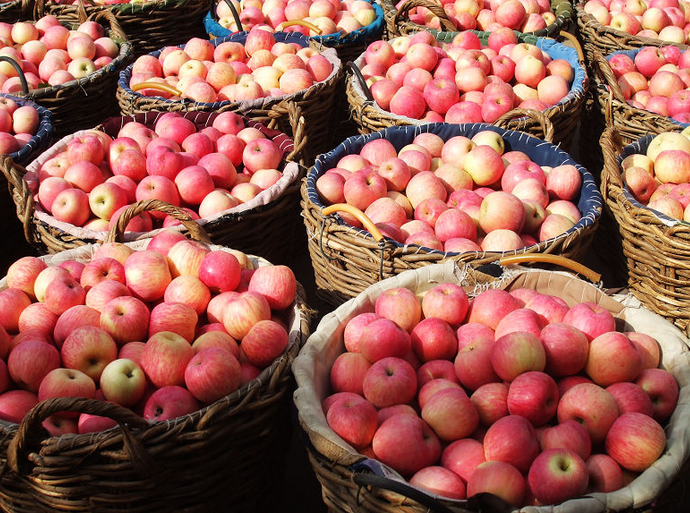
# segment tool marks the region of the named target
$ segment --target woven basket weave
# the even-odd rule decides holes
[[[23,6],[23,0],[14,0],[0,4],[0,22],[13,23],[22,19],[30,17],[30,14],[25,13]]]
[[[295,163],[290,163],[281,181],[257,197],[251,204],[247,203],[216,216],[199,221],[215,244],[230,246],[258,256],[271,257],[277,262],[290,257],[293,249],[293,236],[300,231],[299,204],[299,194],[300,180],[305,172]],[[99,232],[59,222],[43,211],[34,201],[31,189],[25,179],[27,169],[6,158],[0,161],[0,167],[8,180],[17,209],[17,215],[23,224],[28,241],[42,252],[55,253],[87,244],[101,242],[106,232]],[[133,120],[152,127],[162,112],[149,112],[132,117],[115,117],[109,119],[99,128],[112,136],[116,135],[123,124]],[[257,122],[246,119],[246,125],[257,128],[280,145],[286,160],[294,158],[297,153],[292,140],[280,131],[269,129]],[[206,112],[190,112],[183,114],[201,128],[211,125],[217,114]],[[39,166],[41,161],[49,158],[50,154],[59,151],[75,134],[65,137],[29,166],[29,170]],[[124,239],[128,242],[155,235],[155,230],[151,232],[127,232]]]
[[[357,229],[343,221],[340,216],[324,214],[324,207],[316,191],[315,182],[325,171],[333,167],[342,156],[358,152],[365,143],[376,138],[387,138],[398,149],[411,142],[418,133],[433,132],[445,140],[456,135],[471,136],[482,130],[489,129],[501,134],[506,142],[506,149],[524,151],[534,161],[541,165],[576,164],[567,153],[544,141],[519,132],[505,130],[491,125],[478,123],[461,125],[439,124],[390,128],[368,135],[349,138],[333,151],[321,156],[310,170],[302,186],[302,209],[318,295],[322,300],[332,306],[337,306],[360,293],[368,286],[378,281],[421,266],[448,261],[483,263],[494,261],[510,254],[533,253],[551,253],[566,256],[575,260],[583,259],[596,228],[601,211],[602,199],[593,178],[587,170],[577,165],[584,182],[578,205],[583,217],[577,225],[558,237],[513,252],[479,252],[449,253],[413,245],[406,246],[387,238],[375,237],[367,230]]]
[[[631,292],[644,303],[646,307],[673,322],[682,329],[687,330],[690,323],[690,224],[672,219],[637,202],[627,190],[621,177],[620,163],[627,155],[645,152],[654,134],[643,137],[631,144],[624,145],[614,128],[607,128],[602,135],[601,143],[604,157],[604,165],[601,176],[601,189],[603,197],[617,222],[622,241],[622,249],[627,261],[629,277],[627,285]]]
[[[530,35],[518,34],[519,41],[536,45],[554,58],[562,58],[569,61],[575,71],[570,93],[557,104],[546,109],[543,113],[552,122],[554,129],[554,142],[561,145],[566,151],[570,151],[577,129],[589,82],[584,63],[581,56],[576,49],[548,38],[539,38]],[[346,78],[346,92],[353,118],[357,124],[359,132],[363,134],[377,131],[390,126],[419,125],[425,122],[394,114],[380,108],[372,98],[366,86],[355,71],[354,74],[350,68]],[[508,123],[507,128],[524,131],[533,135],[539,134],[542,127],[526,118],[515,118]],[[445,32],[436,36],[438,42],[451,42],[456,33]],[[476,32],[485,45],[490,32]],[[353,64],[360,69],[364,63],[364,53]]]
[[[16,513],[57,512],[158,512],[183,511],[193,513],[236,511],[261,513],[277,506],[271,503],[276,479],[280,478],[290,439],[290,394],[292,387],[291,363],[309,334],[310,311],[305,302],[304,290],[298,285],[297,299],[285,312],[290,341],[287,350],[258,376],[233,393],[188,415],[167,421],[149,423],[129,409],[107,402],[81,398],[57,398],[38,403],[19,425],[0,420],[3,474],[0,483],[0,508]],[[120,426],[97,433],[48,437],[41,426],[42,421],[55,412],[71,410],[115,419]],[[89,245],[47,257],[45,261],[53,266],[68,259],[88,262],[96,246]],[[136,250],[146,249],[149,239],[127,244]],[[253,266],[271,265],[266,260],[250,255]],[[114,227],[107,240],[116,240],[118,227]],[[192,220],[176,208],[179,217],[188,223]],[[4,278],[0,283],[0,289],[7,287]],[[228,250],[219,245],[211,249]]]
[[[407,35],[422,30],[426,30],[436,35],[443,32],[454,32],[459,29],[448,17],[440,3],[433,0],[407,0],[397,10],[394,0],[381,0],[384,11],[386,26],[390,38],[401,35]],[[562,30],[566,29],[572,17],[573,8],[570,0],[551,0],[551,9],[557,19],[544,29],[529,33],[538,37],[556,37]],[[417,7],[423,7],[431,11],[439,20],[441,30],[428,28],[408,20],[410,11]]]
[[[376,298],[386,290],[396,287],[406,287],[420,296],[435,284],[447,282],[462,284],[470,297],[487,288],[501,288],[507,290],[524,287],[560,297],[569,305],[591,300],[614,313],[619,331],[638,331],[656,337],[663,351],[662,366],[674,375],[681,387],[681,398],[690,391],[690,351],[687,338],[675,327],[643,307],[630,295],[608,296],[600,289],[568,273],[520,268],[507,265],[496,278],[472,267],[448,262],[405,272],[369,287],[353,300],[346,303],[322,319],[293,363],[293,370],[297,384],[294,398],[300,423],[305,432],[305,444],[316,475],[321,484],[323,498],[330,512],[391,513],[395,512],[424,513],[430,511],[448,513],[495,512],[548,513],[679,512],[679,504],[687,503],[688,489],[687,464],[690,448],[687,442],[690,428],[690,406],[681,399],[666,429],[668,440],[667,450],[651,467],[623,488],[615,492],[591,494],[553,506],[530,506],[518,509],[508,507],[500,501],[491,501],[491,496],[480,496],[465,500],[451,500],[411,486],[389,467],[359,453],[331,430],[326,421],[320,402],[330,394],[329,375],[334,361],[343,351],[343,331],[347,322],[361,312],[372,311]]]
[[[97,5],[90,0],[80,0],[78,4],[55,3],[44,0],[35,0],[35,8],[38,15],[51,14],[62,20],[75,21],[79,19],[81,9],[85,10],[89,15],[103,11],[111,12],[115,17],[132,44],[134,56],[139,56],[169,45],[181,44],[193,37],[206,37],[203,25],[203,18],[209,8],[209,0],[154,0],[106,5]]]

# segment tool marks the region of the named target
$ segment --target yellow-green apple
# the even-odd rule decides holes
[[[378,427],[378,418],[376,409],[372,404],[362,397],[354,394],[336,398],[326,411],[326,419],[330,428],[339,436],[354,447],[359,449],[368,446],[371,442]]]
[[[690,139],[689,139],[680,133],[674,132],[665,132],[654,137],[647,147],[646,154],[654,163],[658,154],[665,150],[682,150],[690,153]]]
[[[13,389],[0,394],[0,418],[6,421],[18,424],[31,409],[38,403],[38,399],[36,393],[27,390],[17,389]]]
[[[509,386],[507,401],[508,410],[511,415],[519,415],[528,419],[534,427],[542,426],[555,416],[558,402],[558,388],[555,381],[548,374],[538,371],[529,371],[516,376]]]
[[[352,392],[363,396],[363,389],[362,384],[366,373],[373,363],[368,360],[360,353],[355,353],[346,351],[338,356],[331,367],[330,376],[331,389],[335,392]]]
[[[641,358],[635,346],[625,334],[615,331],[609,331],[597,336],[590,341],[588,358],[584,370],[587,375],[597,384],[603,387],[622,381],[634,381],[642,370]],[[617,365],[612,365],[611,361],[616,361]]]
[[[124,262],[125,270],[126,284],[134,296],[146,301],[154,301],[163,297],[166,288],[172,279],[171,275],[171,271],[166,257],[155,251],[145,250],[132,252]],[[184,241],[176,243],[176,246],[184,242]]]
[[[153,335],[146,341],[146,345],[141,355],[140,364],[150,382],[158,388],[174,385],[184,386],[184,373],[187,365],[193,356],[194,352],[188,340],[176,333],[168,331],[159,331]]]
[[[629,412],[623,414],[615,420],[608,432],[605,442],[606,452],[625,469],[636,472],[640,472],[646,469],[659,458],[664,451],[666,444],[666,437],[663,427],[654,419],[646,415],[635,412]]]
[[[603,442],[612,424],[618,417],[618,409],[614,398],[603,388],[593,383],[581,383],[573,386],[563,393],[559,402],[557,414],[559,423],[569,420],[576,420],[584,425],[590,436],[593,445]]]
[[[520,307],[519,301],[508,292],[500,289],[489,289],[478,294],[470,303],[468,318],[468,323],[481,323],[494,330],[502,318],[510,312]]]
[[[649,397],[652,403],[652,417],[660,423],[664,422],[669,419],[676,407],[679,395],[679,387],[674,375],[664,369],[656,368],[646,368],[640,373],[635,381],[646,393]]]
[[[614,331],[616,327],[615,320],[611,312],[600,306],[590,302],[583,302],[572,306],[563,318],[563,322],[571,325],[582,331],[590,341],[602,334],[607,332]]]
[[[487,430],[483,441],[486,460],[496,460],[511,464],[521,472],[527,472],[532,462],[539,453],[539,446],[533,426],[527,419],[518,415],[508,415],[497,420]]]
[[[464,499],[466,495],[465,485],[462,479],[455,473],[441,466],[430,466],[419,470],[411,477],[409,481],[411,485],[424,489],[432,493],[453,499]]]
[[[222,314],[222,322],[228,333],[237,340],[242,340],[256,323],[263,320],[269,320],[271,317],[271,309],[267,299],[261,294],[257,292],[247,290],[236,295],[229,297]]]
[[[585,493],[588,482],[588,475],[586,463],[578,454],[571,450],[563,448],[552,448],[544,451],[535,459],[528,472],[528,483],[531,491],[537,501],[541,504],[558,504],[567,500],[578,497]]]
[[[391,320],[398,324],[401,328],[410,333],[414,327],[421,319],[422,311],[421,304],[414,292],[409,289],[402,287],[394,287],[383,292],[375,299],[375,312],[380,316]]]
[[[661,354],[661,350],[659,344],[655,338],[647,334],[638,332],[627,332],[626,335],[633,343],[638,351],[642,360],[642,369],[655,368],[659,366]]]
[[[547,325],[543,328],[539,336],[545,351],[546,359],[545,371],[552,376],[567,376],[576,374],[582,370],[586,364],[589,352],[589,341],[584,333],[572,325],[560,322],[555,322]]]
[[[129,295],[115,297],[106,303],[102,308],[99,319],[99,323],[100,327],[110,334],[119,346],[131,341],[144,341],[148,336],[148,331],[150,314],[149,307],[141,300]]]
[[[117,358],[117,345],[114,339],[104,330],[98,327],[90,326],[81,326],[67,336],[60,350],[63,366],[81,371],[89,376],[98,384],[102,370],[108,363]]]
[[[30,298],[34,298],[34,283],[38,274],[48,266],[44,261],[34,256],[24,256],[11,263],[7,270],[6,277],[6,281],[7,287],[20,290],[26,293]]]
[[[147,420],[155,422],[159,422],[172,419],[198,411],[200,405],[196,398],[184,386],[172,385],[170,386],[164,386],[155,390],[147,400],[144,407],[143,416]]]
[[[567,420],[565,422],[550,426],[543,430],[539,438],[540,445],[542,452],[548,449],[561,448],[565,448],[579,455],[583,460],[587,460],[591,454],[592,446],[588,433],[584,426],[575,420]]]
[[[98,217],[109,221],[115,211],[128,204],[128,200],[126,192],[121,187],[114,183],[110,182],[103,182],[95,186],[90,192],[88,198],[91,211]]]
[[[525,479],[519,470],[512,465],[502,461],[486,461],[477,465],[474,472],[469,477],[467,483],[467,498],[483,493],[490,493],[499,497],[512,506],[519,507],[523,502],[526,492],[526,486]]]
[[[404,403],[408,403],[415,397],[417,390],[416,372],[410,363],[400,358],[392,357],[386,357],[374,363],[365,376],[363,383],[364,397],[378,408]]]
[[[490,426],[497,420],[509,414],[507,405],[508,391],[508,385],[504,383],[494,382],[486,383],[476,388],[470,397],[471,401],[479,415],[480,424],[486,427]]]
[[[468,437],[479,425],[479,415],[464,390],[457,388],[446,388],[435,393],[426,401],[421,411],[421,416],[434,431],[443,442],[450,442]]]
[[[106,304],[113,298],[121,296],[131,296],[131,293],[128,287],[124,284],[120,282],[112,280],[107,280],[94,285],[86,294],[85,301],[85,305],[101,313]]]
[[[652,416],[652,403],[650,398],[644,390],[640,386],[633,382],[624,381],[611,384],[605,388],[613,397],[618,407],[619,415],[630,411],[634,411]]]
[[[238,389],[241,384],[241,366],[237,358],[227,350],[217,347],[209,347],[201,350],[193,356],[187,365],[184,373],[185,385],[192,395],[202,403],[211,403],[224,397]]]
[[[86,305],[79,304],[68,309],[59,316],[55,324],[54,329],[52,334],[53,340],[57,348],[60,349],[65,338],[73,331],[77,328],[84,325],[100,326],[100,313],[96,310]]]

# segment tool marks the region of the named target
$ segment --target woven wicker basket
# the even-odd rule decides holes
[[[408,0],[401,5],[399,9],[395,8],[397,3],[392,0],[380,0],[384,10],[387,31],[390,38],[401,35],[407,35],[422,30],[426,30],[436,35],[445,31],[454,32],[459,29],[448,17],[440,3],[433,0]],[[555,37],[563,30],[567,28],[572,16],[573,8],[570,0],[551,0],[551,9],[557,19],[544,29],[530,33],[538,37]],[[424,7],[430,11],[439,18],[440,29],[431,29],[409,21],[409,14],[415,7]]]
[[[13,23],[21,19],[30,18],[31,14],[24,11],[24,0],[14,0],[0,4],[0,22]]]
[[[276,184],[256,197],[251,203],[247,203],[216,216],[199,221],[215,244],[230,246],[265,258],[272,257],[277,262],[290,257],[293,249],[293,236],[301,230],[299,198],[300,180],[305,171],[293,161],[285,165],[283,178]],[[57,221],[41,209],[34,201],[30,188],[25,179],[28,170],[6,158],[0,162],[0,167],[8,180],[19,218],[23,224],[28,241],[42,252],[55,253],[87,244],[101,242],[106,233],[85,229]],[[161,112],[150,112],[132,117],[112,117],[98,128],[114,136],[125,122],[134,120],[153,127]],[[245,124],[258,129],[278,143],[283,150],[286,160],[294,158],[296,152],[292,140],[280,131],[269,129],[257,122],[247,119]],[[30,171],[38,167],[54,153],[62,149],[78,132],[64,138],[44,153],[29,166]],[[217,114],[206,112],[190,112],[183,114],[200,128],[211,125]],[[125,238],[127,242],[150,237],[158,231],[148,232],[127,232]]]
[[[481,263],[490,262],[511,254],[553,253],[579,260],[583,259],[596,228],[601,211],[602,199],[593,178],[587,170],[577,165],[582,177],[583,187],[578,204],[583,217],[575,227],[555,238],[512,252],[479,252],[449,253],[413,245],[406,246],[363,229],[357,229],[325,210],[314,185],[317,178],[336,163],[344,155],[358,152],[365,143],[376,138],[387,138],[398,149],[411,142],[418,133],[432,132],[446,140],[455,135],[471,136],[482,130],[489,129],[502,135],[508,148],[525,152],[534,161],[541,165],[575,164],[569,155],[551,144],[520,132],[505,130],[491,125],[478,123],[461,125],[441,124],[389,128],[369,135],[349,138],[333,151],[321,156],[310,170],[302,186],[302,210],[307,233],[308,247],[314,270],[317,295],[330,306],[337,306],[360,293],[369,285],[407,270],[439,262],[450,261]]]
[[[300,109],[304,122],[304,136],[306,140],[302,156],[309,165],[318,154],[326,150],[332,146],[334,124],[332,118],[335,102],[336,85],[341,78],[342,70],[341,62],[334,49],[327,48],[321,53],[333,64],[333,71],[327,79],[314,85],[303,91],[279,97],[270,97],[236,103],[225,101],[213,103],[198,103],[187,99],[177,100],[145,96],[132,90],[129,86],[131,75],[131,66],[121,73],[117,90],[117,96],[122,115],[131,115],[153,111],[177,111],[182,112],[211,111],[216,112],[233,111],[245,116],[265,123],[297,138],[289,114],[289,103],[293,103]],[[276,33],[276,41],[297,43],[304,47],[315,44],[303,35],[294,33]],[[228,41],[244,43],[247,33],[243,32],[224,38],[215,39],[211,42],[215,45]],[[151,53],[157,57],[161,50]]]
[[[334,361],[343,351],[343,330],[348,320],[365,311],[372,311],[376,298],[386,290],[396,287],[405,287],[421,295],[435,284],[449,282],[461,284],[471,296],[492,286],[508,290],[525,287],[560,297],[569,305],[585,301],[595,302],[615,314],[619,331],[637,331],[653,335],[659,342],[663,351],[662,366],[674,374],[682,388],[681,397],[688,392],[690,373],[690,352],[687,338],[675,327],[643,307],[630,295],[608,296],[600,289],[568,273],[520,268],[515,266],[500,267],[497,278],[466,265],[458,266],[448,262],[409,271],[371,286],[356,297],[322,319],[293,363],[293,370],[297,384],[294,398],[300,423],[305,432],[305,443],[312,466],[321,485],[323,498],[330,512],[395,512],[422,513],[430,511],[447,513],[498,512],[519,511],[499,501],[492,501],[490,495],[477,496],[468,500],[450,500],[411,486],[389,467],[359,453],[331,430],[326,421],[320,402],[330,394],[329,375]],[[688,443],[690,407],[681,399],[666,429],[668,440],[667,450],[651,467],[623,488],[615,492],[591,494],[553,506],[534,506],[518,509],[525,513],[601,513],[650,511],[670,513],[680,511],[679,504],[687,502],[688,473],[682,473],[690,452]]]
[[[143,2],[120,3],[108,5],[98,5],[89,0],[81,0],[77,3],[54,3],[49,0],[35,0],[35,11],[38,15],[51,14],[63,21],[75,21],[79,19],[81,11],[85,10],[89,15],[103,11],[111,12],[115,17],[132,44],[134,56],[139,56],[169,45],[181,44],[193,37],[206,37],[203,25],[203,18],[209,8],[209,0],[151,0]]]
[[[56,131],[56,136],[60,137],[81,129],[94,126],[101,122],[107,117],[118,114],[118,105],[115,97],[118,75],[133,59],[132,47],[115,17],[108,11],[98,12],[88,16],[81,10],[80,17],[72,21],[61,20],[65,26],[71,27],[88,19],[100,23],[106,27],[106,34],[117,42],[120,47],[119,54],[112,62],[100,69],[82,78],[57,85],[31,90],[25,89],[14,94],[26,98],[51,111]]]
[[[637,202],[627,190],[621,177],[620,163],[627,155],[645,152],[654,134],[643,137],[631,144],[624,145],[614,128],[607,128],[602,136],[601,142],[604,158],[604,165],[601,176],[601,192],[617,223],[622,240],[622,249],[627,261],[629,279],[627,284],[632,293],[651,310],[670,320],[682,329],[687,330],[690,323],[690,230],[690,224],[672,219]]]
[[[554,128],[554,143],[560,144],[566,151],[570,151],[575,137],[589,82],[582,55],[577,49],[548,38],[539,38],[530,35],[520,34],[518,38],[520,42],[535,44],[554,58],[562,58],[569,61],[575,73],[569,94],[557,104],[542,112],[550,120]],[[379,107],[372,97],[360,75],[350,67],[346,79],[346,92],[353,118],[357,124],[359,132],[363,134],[377,131],[390,126],[419,125],[425,122],[394,114]],[[527,118],[515,118],[508,123],[507,128],[524,131],[534,135],[539,134],[541,127]],[[451,42],[456,33],[446,32],[436,35],[438,42]],[[364,53],[354,61],[354,66],[361,68],[364,63]],[[490,32],[476,32],[485,45]]]
[[[275,508],[271,498],[276,479],[280,477],[290,441],[290,395],[292,388],[291,364],[308,335],[311,312],[306,305],[304,291],[299,284],[297,297],[291,308],[285,310],[290,343],[285,352],[258,376],[233,393],[191,414],[168,421],[150,423],[130,410],[112,403],[82,398],[59,398],[46,400],[34,407],[19,425],[1,420],[3,477],[0,483],[0,506],[4,511],[21,512],[168,512],[172,511],[201,512],[239,511],[259,513]],[[98,433],[49,437],[40,424],[53,413],[69,410],[107,417],[117,421],[119,426]],[[90,245],[46,257],[46,262],[52,265],[68,260],[88,262],[96,246]],[[191,233],[204,233],[184,212],[174,208],[169,212],[189,224]],[[268,261],[254,256],[249,256],[253,266],[271,265]],[[149,240],[126,244],[136,250],[145,249]],[[116,225],[106,240],[115,240],[121,225]],[[0,283],[0,289],[7,287],[4,278]],[[220,246],[210,246],[214,249],[228,250]]]

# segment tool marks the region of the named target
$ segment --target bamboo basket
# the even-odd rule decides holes
[[[601,141],[604,158],[601,180],[602,194],[617,223],[621,238],[622,250],[625,257],[629,276],[627,287],[649,309],[668,319],[682,329],[687,330],[690,323],[690,260],[688,256],[690,249],[690,224],[670,218],[637,202],[628,191],[621,177],[620,162],[628,155],[635,153],[644,153],[655,134],[645,136],[626,146],[619,137],[616,129],[611,127],[604,130]]]
[[[392,0],[380,0],[384,10],[387,31],[390,38],[397,36],[410,34],[422,30],[428,31],[436,35],[445,32],[455,32],[459,29],[454,22],[449,19],[440,3],[433,0],[406,0],[400,7],[396,8],[397,3]],[[573,8],[571,0],[551,0],[551,9],[557,19],[544,29],[529,33],[538,37],[555,37],[563,30],[567,29],[573,15]],[[439,20],[440,26],[438,30],[422,26],[409,20],[410,11],[418,7],[424,7],[433,13]]]
[[[517,513],[550,513],[677,512],[681,503],[687,503],[688,491],[687,462],[690,448],[687,443],[690,409],[683,397],[687,394],[690,381],[690,351],[686,336],[673,325],[645,308],[633,296],[621,294],[610,296],[594,285],[570,273],[526,268],[505,263],[495,272],[460,263],[446,262],[411,270],[368,287],[356,297],[325,316],[315,329],[293,364],[297,388],[293,396],[310,461],[322,488],[322,496],[330,513],[358,511],[364,513],[394,512],[423,513],[430,511],[448,513],[510,512]],[[560,297],[569,305],[585,301],[595,302],[615,315],[618,330],[647,333],[659,340],[663,353],[661,366],[673,374],[681,387],[678,405],[667,426],[667,450],[651,467],[618,491],[585,495],[557,505],[513,508],[491,494],[480,494],[467,500],[447,499],[411,485],[392,469],[379,461],[359,453],[328,427],[320,402],[330,393],[329,375],[334,361],[344,351],[343,332],[346,322],[361,312],[372,311],[376,298],[386,290],[396,287],[408,288],[420,296],[434,285],[445,282],[461,284],[471,298],[486,288],[514,289],[524,287]],[[558,257],[559,265],[581,272],[579,268]]]
[[[193,37],[205,38],[203,18],[209,7],[209,0],[150,0],[142,2],[137,1],[107,5],[97,5],[91,0],[81,0],[77,3],[61,3],[42,0],[35,0],[34,9],[38,15],[51,14],[62,20],[76,21],[81,17],[81,11],[92,14],[104,11],[112,13],[133,46],[134,56],[139,56],[169,45],[181,44]],[[34,0],[22,0],[32,4]]]
[[[200,512],[217,511],[260,512],[273,507],[270,497],[276,478],[280,474],[290,441],[290,393],[292,389],[291,364],[308,335],[311,312],[306,305],[304,291],[300,284],[294,304],[285,310],[289,336],[289,348],[256,378],[244,384],[236,391],[190,414],[167,421],[149,423],[131,410],[112,403],[84,398],[53,398],[40,403],[29,412],[19,425],[0,420],[3,442],[0,457],[4,469],[0,487],[0,505],[4,511],[21,512],[166,512],[175,511]],[[54,413],[68,410],[102,416],[115,420],[118,426],[96,433],[49,437],[41,426],[42,421]],[[87,245],[43,258],[51,266],[68,260],[89,261],[97,245]],[[195,240],[209,240],[202,228],[178,208],[169,207],[169,213],[186,223]],[[125,211],[106,239],[107,243],[122,237],[118,232],[135,210]],[[273,264],[250,254],[249,261],[255,267]],[[136,250],[144,250],[149,239],[126,244]],[[226,247],[211,245],[212,249],[228,251]],[[3,278],[0,289],[7,287]]]
[[[299,189],[304,170],[296,163],[286,161],[297,157],[300,148],[295,148],[293,141],[282,132],[268,128],[258,122],[246,119],[246,125],[258,129],[279,144],[284,154],[284,174],[280,181],[259,195],[252,201],[212,217],[199,221],[211,238],[214,244],[230,246],[258,256],[272,257],[278,262],[291,256],[293,249],[293,236],[300,231],[299,206]],[[101,242],[107,233],[90,230],[59,222],[49,215],[34,201],[30,186],[26,181],[27,169],[6,158],[1,161],[0,167],[8,180],[17,209],[17,214],[24,227],[27,240],[42,253],[55,253],[87,244]],[[98,129],[114,136],[125,123],[133,120],[152,127],[162,112],[149,112],[131,117],[116,117],[108,119]],[[43,161],[62,149],[75,136],[84,132],[77,132],[58,141],[49,151],[45,152],[28,167],[28,171],[37,171]],[[183,114],[201,128],[211,125],[217,114],[206,112],[190,112]],[[158,230],[147,232],[127,232],[124,236],[124,242],[152,237]],[[185,230],[182,225],[175,229]]]
[[[302,156],[309,165],[317,155],[331,147],[333,132],[332,116],[335,104],[336,87],[342,73],[341,62],[334,49],[327,48],[321,53],[333,64],[333,71],[327,79],[317,83],[305,90],[289,95],[263,98],[241,102],[220,101],[213,103],[200,103],[185,99],[177,100],[145,96],[129,87],[131,75],[131,66],[121,73],[117,90],[117,97],[122,115],[131,115],[153,111],[171,111],[186,112],[211,111],[215,112],[234,111],[241,115],[264,122],[296,138],[290,118],[289,104],[299,107],[304,123],[304,133],[305,142]],[[297,43],[304,47],[315,44],[300,34],[286,33],[276,33],[276,41]],[[245,43],[247,32],[241,32],[228,37],[211,40],[215,46],[226,41]],[[157,57],[160,53],[159,49],[151,54]],[[140,89],[142,84],[134,87]],[[147,88],[152,84],[145,83]]]
[[[302,208],[310,255],[315,275],[316,293],[325,303],[335,307],[356,296],[372,284],[405,271],[430,264],[451,261],[478,263],[489,263],[511,254],[527,253],[536,258],[538,254],[548,253],[565,256],[575,260],[583,260],[596,229],[601,212],[602,199],[591,174],[572,160],[569,155],[552,144],[520,132],[506,130],[487,124],[480,123],[463,125],[439,124],[388,128],[372,134],[349,138],[334,150],[320,157],[310,170],[302,186]],[[537,164],[554,166],[566,163],[576,165],[581,173],[583,186],[577,206],[583,216],[579,223],[568,231],[552,239],[512,252],[477,252],[449,253],[413,245],[404,245],[383,236],[364,214],[358,215],[368,229],[357,229],[335,216],[338,206],[324,207],[315,188],[316,179],[346,154],[357,153],[366,142],[379,138],[389,139],[397,149],[411,142],[418,133],[433,132],[446,140],[455,135],[470,137],[486,128],[502,135],[508,149],[524,151]]]
[[[570,151],[575,139],[581,112],[589,85],[589,81],[582,54],[579,48],[573,48],[549,38],[540,38],[530,35],[518,34],[519,41],[536,45],[554,58],[562,58],[569,61],[575,72],[569,94],[558,103],[542,112],[552,124],[554,129],[554,142],[561,145],[566,151]],[[364,53],[354,61],[354,65],[348,69],[346,80],[346,92],[352,115],[361,134],[371,133],[390,126],[421,125],[424,121],[394,114],[379,107],[371,95],[365,82],[356,70],[364,65]],[[508,122],[507,128],[524,131],[533,135],[539,134],[540,126],[529,118],[519,117]],[[438,42],[450,42],[457,33],[447,32],[437,35]],[[489,32],[477,32],[484,45],[488,39]],[[572,39],[566,32],[563,36]]]

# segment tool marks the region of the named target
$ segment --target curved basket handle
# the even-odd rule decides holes
[[[18,77],[19,77],[22,88],[22,94],[27,95],[29,94],[29,86],[22,68],[15,60],[7,56],[1,55],[0,58],[0,62],[6,62],[10,63],[17,73]]]
[[[585,63],[585,56],[581,45],[579,41],[576,36],[565,30],[561,30],[559,33],[560,36],[569,41],[575,50],[578,56],[579,63]]]
[[[6,153],[0,156],[0,167],[7,180],[7,186],[10,191],[10,196],[15,197],[17,216],[22,223],[25,239],[31,244],[33,244],[33,216],[35,208],[34,203],[34,197],[27,182],[24,178],[27,172],[25,168],[16,162]],[[12,187],[17,190],[12,192]]]
[[[599,283],[601,279],[601,274],[580,263],[566,257],[558,255],[543,253],[533,253],[529,254],[510,255],[499,259],[499,263],[503,266],[507,265],[524,263],[537,262],[547,263],[557,265],[573,271],[584,276],[593,283]]]
[[[426,8],[439,18],[442,29],[448,32],[455,32],[459,29],[450,20],[441,4],[432,0],[406,0],[397,11],[394,16],[393,22],[397,26],[399,22],[405,21],[409,21],[409,11],[416,7],[424,7]]]
[[[94,21],[102,25],[108,24],[111,32],[110,36],[115,39],[125,41],[127,40],[127,36],[116,16],[112,10],[108,9],[94,11],[90,15],[86,16],[86,11],[81,0],[80,0],[79,5],[82,10],[83,8],[84,21]],[[81,20],[81,13],[80,18]]]
[[[602,193],[605,197],[609,194],[605,194],[609,184],[616,186],[621,189],[625,188],[617,160],[617,156],[622,152],[622,143],[619,133],[616,128],[612,126],[608,126],[604,130],[600,139],[600,143],[604,160],[604,166],[605,170],[601,174],[601,185]]]
[[[293,20],[291,21],[284,22],[280,25],[282,29],[292,26],[302,26],[307,28],[311,31],[316,33],[318,36],[322,35],[322,30],[317,26],[310,22],[303,20]]]
[[[103,242],[123,242],[125,229],[128,223],[135,217],[143,212],[152,210],[159,211],[178,219],[189,232],[193,239],[208,244],[212,244],[212,241],[202,226],[189,216],[184,210],[169,203],[155,199],[141,200],[131,205],[121,213],[116,222],[112,226],[104,238]]]
[[[231,12],[235,22],[238,31],[242,31],[244,30],[238,13],[233,3],[229,0],[223,0],[229,8]],[[213,20],[218,20],[216,9],[212,9],[211,11]]]
[[[367,86],[366,80],[363,76],[360,69],[354,62],[348,61],[345,66],[354,74],[358,81],[362,89],[365,96],[366,100],[371,102],[375,102],[368,85]]]
[[[304,152],[306,148],[307,138],[305,133],[306,127],[306,123],[300,106],[295,101],[287,100],[282,100],[279,104],[272,106],[267,116],[272,120],[267,127],[278,129],[277,121],[286,117],[291,128],[293,143],[293,150],[286,156],[286,160],[295,162],[304,165]]]
[[[625,103],[626,101],[621,88],[617,80],[609,63],[602,53],[598,50],[594,50],[592,54],[592,60],[591,64],[594,71],[613,95],[613,97],[621,102]]]
[[[55,413],[66,411],[81,412],[110,418],[118,423],[121,429],[125,450],[129,453],[130,461],[137,472],[142,476],[151,476],[160,470],[153,459],[135,437],[131,433],[130,429],[145,429],[150,426],[149,422],[129,409],[111,402],[75,397],[59,397],[45,400],[39,403],[28,412],[20,423],[17,432],[10,442],[7,449],[7,463],[10,469],[16,473],[23,473],[26,460],[30,450],[29,444],[43,436],[42,422]]]
[[[156,82],[151,82],[145,81],[131,86],[131,90],[135,92],[139,91],[143,89],[153,89],[161,91],[166,92],[174,96],[181,97],[183,93],[174,87],[167,84]]]
[[[359,209],[351,205],[342,203],[328,205],[322,209],[322,215],[327,216],[333,213],[340,211],[348,213],[358,219],[362,224],[372,235],[377,242],[383,241],[384,237],[380,231],[367,215]]]
[[[540,125],[543,139],[549,143],[553,143],[554,129],[552,122],[543,112],[534,109],[514,108],[497,119],[494,123],[495,126],[507,129],[510,121],[516,118],[522,118],[526,117]]]

